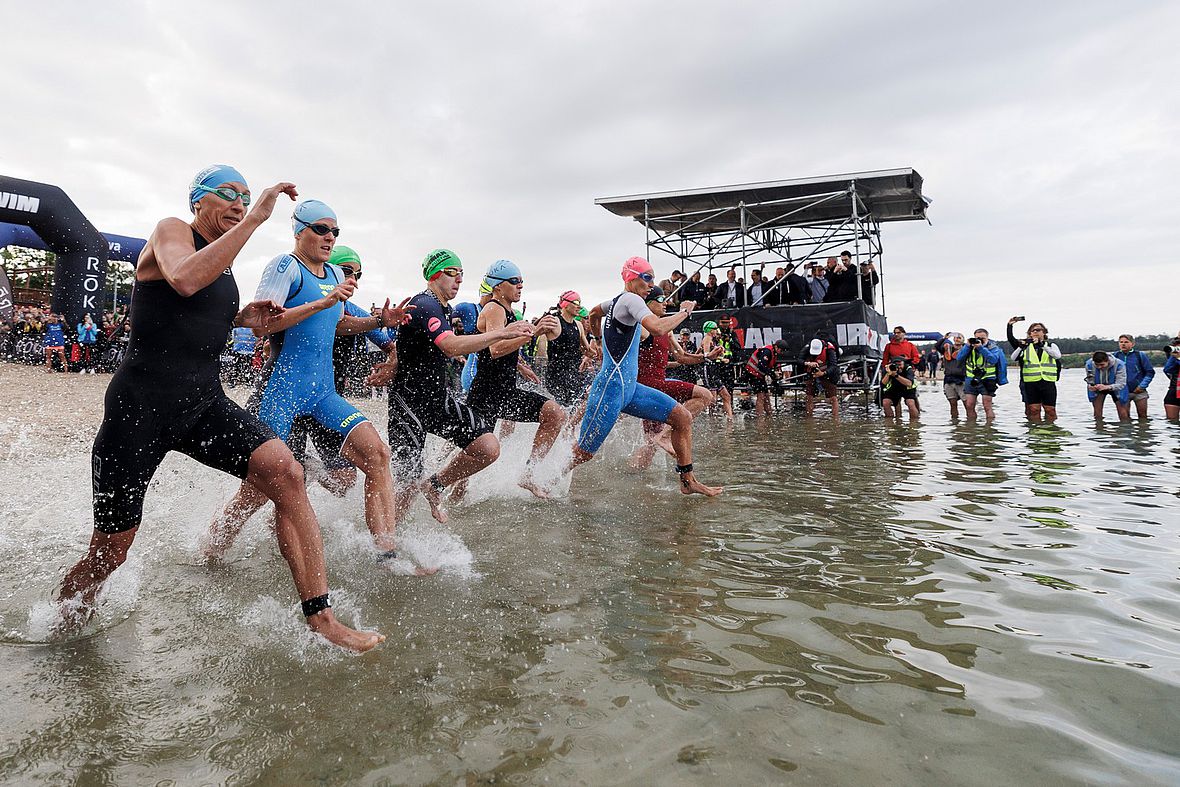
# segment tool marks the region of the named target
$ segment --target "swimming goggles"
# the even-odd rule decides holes
[[[362,275],[362,271],[353,268],[348,266],[341,266],[341,269],[347,277],[353,277],[358,282]]]
[[[524,279],[521,277],[512,277],[504,278],[500,277],[490,276],[487,278],[494,280],[510,284],[514,286],[519,286],[524,284]]]
[[[240,192],[230,187],[226,186],[216,187],[216,188],[198,184],[194,188],[200,192],[213,194],[228,202],[233,202],[236,200],[241,199],[243,206],[249,206],[251,202],[251,195],[247,192]]]
[[[331,227],[325,224],[319,223],[311,224],[296,217],[295,220],[309,229],[318,236],[325,236],[330,232],[335,238],[340,236],[340,227]]]
[[[438,272],[451,278],[457,278],[461,276],[463,271],[461,267],[450,266],[439,270],[441,271]]]

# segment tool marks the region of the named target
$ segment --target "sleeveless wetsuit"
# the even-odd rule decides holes
[[[640,323],[651,311],[639,296],[625,291],[612,301],[604,302],[601,307],[605,314],[603,322],[603,363],[591,386],[585,415],[580,426],[578,446],[587,453],[594,454],[602,445],[621,413],[644,419],[665,422],[676,403],[670,396],[637,382]]]
[[[258,415],[282,440],[289,438],[294,420],[300,416],[310,416],[319,424],[337,433],[341,439],[341,446],[354,427],[368,420],[336,391],[333,369],[333,349],[336,327],[344,311],[344,304],[338,302],[328,309],[316,312],[271,338],[275,362],[263,393]],[[289,310],[322,299],[344,280],[343,272],[335,265],[325,265],[323,277],[317,276],[293,255],[284,253],[272,260],[264,269],[255,300],[271,300],[282,303]]]
[[[577,322],[567,322],[562,314],[558,314],[557,318],[561,326],[561,334],[555,339],[550,340],[548,344],[545,377],[546,386],[557,402],[565,407],[570,407],[578,401],[586,387],[585,375],[579,369],[583,356]]]
[[[436,435],[463,449],[481,436],[492,432],[494,425],[470,406],[457,400],[447,384],[448,357],[435,345],[439,340],[453,333],[450,322],[451,310],[440,302],[429,289],[411,299],[410,321],[399,329],[397,340],[398,364],[394,380],[389,387],[388,404],[389,410],[388,433],[395,473],[402,483],[421,477],[423,470],[422,456],[427,433]]]
[[[490,348],[485,348],[478,353],[477,371],[466,402],[490,420],[502,419],[517,422],[539,422],[541,409],[549,399],[536,393],[519,389],[516,384],[519,349],[497,358],[492,357]],[[515,314],[497,301],[491,300],[486,307],[498,306],[506,313],[506,325],[517,321]]]
[[[229,335],[239,304],[238,288],[229,267],[213,283],[189,297],[180,296],[165,279],[135,282],[130,309],[131,334],[127,350],[106,391],[104,417],[92,450],[95,529],[111,534],[139,526],[146,489],[157,467],[169,451],[179,451],[207,465],[245,479],[251,454],[274,436],[270,429],[225,396],[219,377],[219,357]],[[199,250],[209,244],[193,230],[195,249]]]

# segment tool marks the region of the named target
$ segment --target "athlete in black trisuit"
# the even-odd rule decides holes
[[[426,256],[422,268],[428,289],[409,300],[412,311],[409,322],[400,329],[397,340],[397,361],[378,364],[366,382],[374,386],[388,385],[389,418],[388,433],[398,488],[395,521],[400,525],[416,492],[424,494],[437,521],[446,523],[447,515],[442,506],[442,490],[482,469],[498,459],[500,446],[493,433],[494,425],[468,405],[457,400],[447,384],[447,359],[477,352],[499,341],[534,335],[531,323],[519,321],[481,335],[459,336],[452,331],[450,302],[457,295],[463,276],[462,263],[453,252],[439,248]],[[463,450],[443,470],[416,484],[423,474],[423,454],[427,433],[442,437]]]
[[[96,597],[104,582],[125,560],[141,520],[144,494],[156,469],[169,451],[180,451],[205,464],[249,481],[276,503],[276,533],[281,553],[288,563],[310,628],[334,644],[357,652],[369,650],[385,638],[377,633],[355,631],[336,620],[331,609],[319,527],[306,495],[301,468],[280,439],[226,396],[219,380],[219,356],[232,325],[263,329],[284,310],[272,302],[255,301],[239,311],[238,289],[230,267],[246,242],[273,212],[278,195],[298,196],[294,184],[284,182],[267,189],[247,214],[250,195],[243,177],[231,167],[216,165],[200,172],[190,186],[190,207],[195,216],[191,225],[173,217],[159,222],[138,260],[130,313],[132,329],[128,349],[107,390],[104,418],[93,447],[94,528],[88,554],[66,573],[58,600],[66,628],[80,627],[94,614]]]
[[[518,388],[516,383],[518,374],[535,383],[540,383],[534,371],[519,359],[520,349],[534,337],[526,335],[517,338],[501,340],[480,351],[476,374],[466,402],[489,421],[528,422],[538,423],[530,457],[518,484],[538,498],[549,499],[549,494],[534,481],[532,474],[536,464],[548,454],[566,422],[565,411],[557,402],[540,394]],[[477,326],[480,334],[491,333],[518,321],[512,307],[521,299],[524,281],[518,266],[506,260],[499,260],[490,267],[484,280],[492,289],[492,298],[478,315]],[[546,314],[535,325],[535,335],[553,339],[560,329],[555,316]]]
[[[554,316],[558,321],[561,331],[556,337],[549,339],[546,353],[545,384],[550,393],[559,404],[567,408],[584,403],[584,395],[588,386],[588,377],[584,370],[587,360],[597,361],[594,351],[587,340],[581,322],[577,319],[581,308],[581,296],[573,290],[562,293]],[[570,420],[580,420],[579,416]]]

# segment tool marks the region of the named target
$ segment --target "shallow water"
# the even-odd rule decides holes
[[[97,633],[66,643],[45,644],[51,590],[89,536],[88,447],[73,444],[48,455],[12,420],[0,429],[0,483],[9,493],[0,538],[0,665],[0,780],[20,783],[309,783],[445,783],[485,781],[583,783],[739,783],[776,782],[949,784],[1045,783],[1146,784],[1180,782],[1180,597],[1177,499],[1180,428],[1156,416],[1148,424],[1095,424],[1072,371],[1063,385],[1062,420],[1053,426],[1024,423],[1014,388],[1002,391],[997,424],[952,424],[939,393],[924,387],[925,420],[918,426],[853,416],[838,424],[784,412],[774,422],[704,420],[696,430],[702,479],[727,486],[719,500],[680,497],[666,462],[639,476],[624,473],[625,456],[639,429],[627,423],[555,504],[535,503],[511,484],[526,451],[527,432],[507,441],[503,466],[472,483],[471,504],[452,509],[452,526],[436,527],[419,506],[403,536],[409,552],[444,565],[434,579],[394,575],[374,569],[356,490],[343,500],[312,490],[325,532],[338,612],[349,622],[382,629],[390,640],[367,656],[345,658],[305,636],[284,567],[260,514],[220,569],[196,566],[198,537],[235,485],[184,458],[170,457],[154,482],[134,559],[115,576]]]

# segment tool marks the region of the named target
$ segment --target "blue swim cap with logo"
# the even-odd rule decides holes
[[[313,199],[301,201],[296,207],[292,217],[292,224],[293,232],[297,236],[310,224],[325,218],[330,218],[334,221],[338,221],[336,214],[330,207],[321,201]]]
[[[488,269],[483,281],[492,288],[513,278],[523,279],[522,273],[516,264],[508,260],[501,259],[493,263]]]
[[[191,212],[195,213],[195,205],[202,198],[208,195],[203,191],[197,187],[202,186],[210,188],[217,188],[227,183],[238,182],[248,186],[245,179],[238,170],[231,166],[223,164],[215,164],[205,168],[196,174],[190,184],[190,192],[189,199]]]

